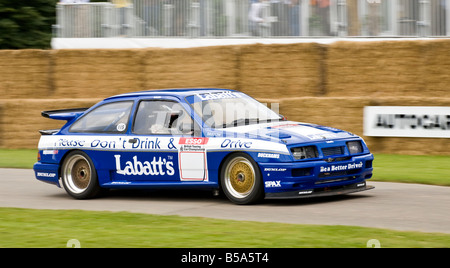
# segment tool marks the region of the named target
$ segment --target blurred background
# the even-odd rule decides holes
[[[22,1],[0,0],[0,48],[49,48],[51,38],[103,38],[110,37],[147,38],[173,37],[196,38],[279,38],[320,37],[437,37],[450,36],[450,0],[444,0],[112,0],[108,1],[88,0],[48,0]]]
[[[57,21],[53,28],[55,37],[112,37],[116,36],[137,37],[209,37],[217,38],[230,37],[234,38],[255,36],[260,37],[267,37],[353,36],[446,36],[450,34],[449,6],[450,2],[445,0],[280,0],[114,0],[107,2],[90,1],[92,3],[72,4],[58,4],[57,9]]]

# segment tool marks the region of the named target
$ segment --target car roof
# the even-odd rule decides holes
[[[181,98],[192,95],[197,94],[211,93],[215,93],[227,91],[231,91],[235,92],[235,90],[228,89],[212,88],[175,88],[173,89],[159,89],[143,91],[127,93],[122,94],[110,97],[104,100],[108,100],[134,97],[136,98],[140,97],[155,96],[170,96],[181,97]]]

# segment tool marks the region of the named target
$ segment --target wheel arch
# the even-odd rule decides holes
[[[67,151],[66,151],[59,162],[58,169],[59,178],[62,179],[62,171],[63,165],[68,155],[70,155],[71,152],[77,151],[81,151],[83,150],[76,149],[72,149]]]
[[[97,197],[104,193],[104,189],[100,187],[98,174],[95,162],[93,161],[92,156],[87,153],[86,151],[78,149],[71,149],[64,153],[64,155],[61,159],[58,170],[59,170],[60,180],[60,186],[65,189],[67,193],[76,199],[88,199]],[[76,156],[81,157],[81,160],[75,160],[78,161],[85,161],[89,167],[90,172],[88,172],[89,176],[89,181],[85,188],[78,188],[78,185],[74,186],[74,182],[73,178],[66,178],[65,175],[66,161],[73,162],[72,158],[78,157]],[[75,163],[66,163],[69,165]],[[75,175],[72,174],[71,177]]]

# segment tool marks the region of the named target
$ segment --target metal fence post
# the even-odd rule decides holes
[[[445,4],[446,12],[445,16],[446,18],[446,22],[444,22],[446,26],[446,35],[449,36],[450,36],[450,0],[446,0]]]
[[[419,20],[417,21],[418,35],[423,37],[425,36],[429,36],[430,34],[430,25],[431,27],[430,18],[430,2],[427,0],[419,0]]]
[[[301,16],[300,14],[301,26],[301,36],[308,36],[310,35],[309,28],[309,22],[310,12],[309,1],[311,0],[301,0],[300,3],[300,8]]]
[[[390,8],[390,10],[391,22],[392,35],[396,35],[395,36],[399,35],[399,29],[398,25],[399,21],[398,14],[398,4],[399,6],[398,0],[391,0],[389,1],[391,10]]]
[[[63,37],[62,34],[62,22],[63,16],[62,12],[63,6],[58,3],[56,6],[56,24],[52,25],[52,32],[53,36],[59,38]]]
[[[133,13],[134,9],[132,4],[122,8],[122,10],[123,14],[121,14],[123,17],[123,24],[121,25],[123,29],[124,36],[129,37],[134,35],[133,32],[135,30],[133,26],[134,26],[133,19],[134,18]]]
[[[260,29],[261,37],[266,37],[270,36],[271,32],[271,22],[269,19],[271,12],[271,8],[269,3],[264,2],[263,4],[262,11],[262,19],[263,17],[265,21],[259,24]]]
[[[333,32],[338,36],[347,36],[347,9],[346,11],[347,5],[346,0],[335,0],[331,2],[330,9],[330,30],[333,34]]]
[[[189,36],[192,37],[197,37],[199,36],[200,28],[200,3],[198,2],[192,2],[190,6],[190,14],[188,26]]]
[[[103,9],[102,15],[101,26],[101,33],[102,37],[111,37],[112,35],[112,28],[111,24],[112,20],[112,6],[110,5],[105,5]]]
[[[163,7],[163,32],[165,36],[169,36],[172,35],[173,27],[173,20],[174,6],[171,4],[164,4]]]

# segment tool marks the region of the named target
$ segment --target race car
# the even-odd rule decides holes
[[[156,90],[128,93],[110,97],[89,108],[83,108],[47,111],[42,112],[42,116],[52,119],[68,121],[61,129],[40,130],[38,162],[34,166],[36,179],[64,188],[69,195],[77,199],[87,199],[97,197],[107,189],[202,189],[222,192],[235,204],[249,204],[258,202],[264,199],[312,197],[352,193],[375,188],[366,184],[366,180],[372,177],[374,159],[363,139],[349,132],[330,127],[307,123],[289,121],[284,117],[248,95],[235,90],[202,88],[198,89],[176,89]]]

